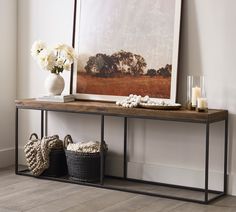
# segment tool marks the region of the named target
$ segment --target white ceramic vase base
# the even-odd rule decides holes
[[[59,95],[63,92],[65,85],[65,83],[63,77],[59,74],[50,73],[46,79],[45,82],[45,87],[47,91],[47,94],[51,96]]]

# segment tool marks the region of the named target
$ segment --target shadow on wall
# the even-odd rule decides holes
[[[230,113],[229,116],[229,145],[228,149],[229,149],[228,165],[229,169],[228,167],[228,172],[231,173],[235,171],[234,169],[233,171],[233,155],[236,155],[236,150],[234,142],[233,144],[234,136],[234,132],[236,132],[236,127],[234,123],[236,123],[236,115]]]
[[[186,100],[187,80],[188,75],[202,75],[202,59],[200,46],[199,27],[197,17],[196,5],[196,1],[182,1],[182,14],[181,21],[180,40],[179,58],[178,75],[178,81],[177,86],[178,84],[177,102],[185,104]]]
[[[31,20],[30,1],[22,1],[21,4],[18,4],[18,25],[21,25],[18,28],[18,47],[17,51],[18,59],[16,77],[17,81],[16,98],[18,99],[28,97],[30,96],[30,92],[32,87],[31,82],[31,73],[32,75],[29,59],[31,59],[30,56],[26,57],[26,51],[30,55],[30,45],[28,41],[30,40],[30,32]],[[34,123],[36,122],[33,120],[38,120],[38,116],[36,112],[30,111],[19,110],[19,163],[24,164],[25,162],[23,150],[24,146],[28,140],[31,133],[34,132],[39,133],[40,129]]]
[[[204,67],[202,62],[203,56],[201,46],[203,43],[200,36],[201,33],[199,25],[199,17],[201,17],[200,10],[198,12],[197,8],[199,8],[198,1],[183,1],[182,10],[181,28],[180,43],[179,60],[178,77],[178,88],[177,101],[185,105],[186,99],[187,75],[201,75],[206,73],[207,71],[209,76],[214,77],[214,72],[212,75],[211,70],[204,70],[204,68],[209,67],[216,67],[213,65],[204,64]],[[229,116],[229,148],[228,169],[229,173],[234,174],[235,170],[234,166],[235,167],[233,159],[236,154],[236,148],[234,142],[234,131],[236,131],[235,122],[236,124],[235,103],[231,96],[232,87],[231,82],[221,85],[225,82],[223,80],[220,85],[224,89],[217,89],[217,94],[212,88],[208,88],[207,93],[210,93],[209,98],[210,107],[225,108],[230,111]],[[220,32],[213,28],[207,32],[212,34]],[[225,42],[225,40],[220,40],[222,37],[216,39],[213,43],[217,41],[218,42],[220,41]],[[208,83],[215,86],[217,86],[212,81]],[[207,62],[212,64],[214,60]],[[205,26],[201,22],[201,27]],[[228,21],[224,20],[221,24]],[[216,63],[220,66],[222,63]],[[223,98],[220,102],[219,98]],[[217,95],[218,98],[213,98]],[[224,16],[225,19],[229,17]],[[209,24],[213,22],[210,20]],[[208,46],[203,48],[207,49]]]

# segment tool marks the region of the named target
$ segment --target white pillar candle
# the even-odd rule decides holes
[[[198,98],[197,103],[197,108],[202,109],[206,109],[208,106],[207,102],[207,98]]]
[[[193,87],[192,90],[192,101],[191,99],[192,106],[196,107],[195,106],[197,105],[197,99],[201,97],[201,88],[199,87]]]

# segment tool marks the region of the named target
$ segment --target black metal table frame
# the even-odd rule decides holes
[[[45,112],[51,111],[58,112],[74,113],[85,114],[90,114],[97,115],[101,116],[101,142],[104,143],[104,116],[113,116],[122,117],[124,120],[124,143],[123,166],[123,177],[107,176],[110,177],[131,181],[156,185],[166,186],[167,187],[185,189],[195,191],[199,191],[204,192],[205,198],[201,200],[181,197],[154,193],[123,188],[107,185],[103,185],[104,175],[104,167],[103,163],[104,157],[101,157],[101,167],[100,184],[94,183],[86,183],[74,180],[63,178],[57,178],[44,176],[40,176],[39,178],[53,180],[63,182],[79,184],[116,190],[129,192],[166,198],[184,201],[193,202],[204,204],[207,204],[227,194],[227,166],[228,144],[228,116],[221,120],[220,121],[224,121],[225,134],[224,139],[224,168],[223,191],[209,190],[209,151],[210,147],[209,144],[209,140],[210,124],[218,121],[208,121],[210,120],[202,121],[189,120],[173,119],[162,119],[154,117],[152,118],[148,117],[130,116],[125,116],[114,114],[110,114],[87,112],[78,112],[59,110],[50,110],[30,108],[26,107],[22,107],[16,106],[15,121],[15,173],[18,175],[32,176],[25,170],[19,170],[18,157],[18,144],[19,136],[18,138],[19,124],[19,109],[41,110],[41,137],[45,136],[44,135],[45,119]],[[150,119],[170,121],[185,122],[198,123],[205,124],[206,127],[205,130],[206,135],[205,140],[205,184],[204,188],[200,188],[184,186],[155,182],[133,179],[127,177],[127,138],[128,118]],[[216,196],[209,198],[209,193],[214,193]],[[100,153],[103,155],[103,152]]]

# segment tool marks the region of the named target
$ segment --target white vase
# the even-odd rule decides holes
[[[48,95],[61,95],[62,91],[64,90],[65,84],[63,77],[60,74],[50,73],[46,79],[45,82],[45,87],[48,93]]]

